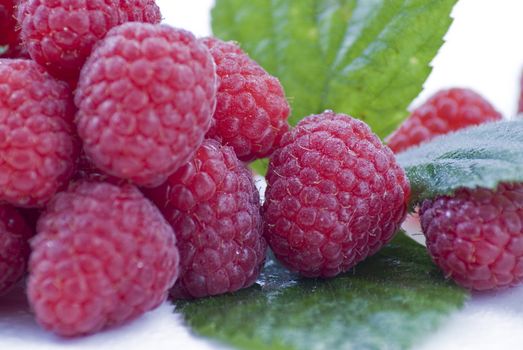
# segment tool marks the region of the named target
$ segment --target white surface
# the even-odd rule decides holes
[[[447,37],[447,42],[434,62],[434,70],[427,82],[425,90],[412,105],[417,105],[438,89],[451,86],[469,86],[484,94],[508,117],[514,114],[516,106],[517,83],[520,69],[523,64],[523,46],[520,41],[523,31],[523,2],[519,0],[461,0],[454,11],[455,21]],[[180,317],[173,312],[173,307],[167,304],[126,326],[81,339],[63,340],[41,330],[36,324],[30,314],[22,293],[18,290],[0,301],[0,349],[29,349],[33,350],[48,349],[127,349],[216,349],[218,345],[195,338],[183,326]],[[416,348],[427,349],[523,349],[523,287],[498,293],[474,295],[465,308],[452,316],[440,330],[420,342]],[[210,35],[209,12],[212,0],[158,0],[167,23],[192,30],[199,36]]]
[[[166,302],[161,307],[122,327],[112,329],[87,337],[72,339],[63,339],[41,329],[36,323],[30,311],[24,296],[23,287],[20,286],[2,299],[0,305],[0,349],[5,350],[25,349],[36,350],[73,349],[92,350],[120,349],[131,350],[143,350],[147,347],[152,350],[180,350],[184,349],[207,350],[220,348],[215,344],[194,338],[189,332],[187,328],[183,326],[181,317],[173,312],[174,307]]]

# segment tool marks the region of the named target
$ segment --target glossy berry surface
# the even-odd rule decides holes
[[[279,80],[268,73],[233,42],[224,42],[215,38],[206,38],[201,41],[209,48],[216,64],[219,84],[217,95],[217,106],[213,117],[215,123],[209,132],[208,137],[216,139],[222,143],[233,147],[239,159],[243,161],[250,161],[269,156],[279,144],[281,137],[288,129],[287,119],[290,112],[290,108]]]
[[[420,212],[420,219],[430,255],[436,264],[442,269],[446,276],[466,288],[478,290],[487,290],[515,285],[523,281],[523,184],[501,184],[497,190],[479,189],[459,189],[454,196],[441,196],[432,201],[428,200],[423,203]]]
[[[15,208],[7,205],[0,205],[0,295],[4,294],[14,285],[23,278],[26,272],[27,261],[29,256],[29,240],[32,236],[32,232],[30,228],[26,223],[23,217],[19,214]]]
[[[44,328],[63,336],[74,336],[92,333],[111,326],[122,324],[156,307],[166,299],[168,291],[176,280],[178,273],[179,254],[175,244],[175,237],[171,228],[154,205],[144,197],[138,189],[129,185],[120,187],[101,182],[79,182],[68,190],[57,195],[49,205],[38,221],[37,235],[31,242],[30,273],[28,283],[28,297],[39,324]]]
[[[440,91],[427,100],[424,104],[414,110],[407,120],[404,121],[396,131],[387,138],[387,144],[396,154],[409,148],[430,140],[437,136],[468,127],[502,119],[501,114],[483,97],[477,93],[469,89],[459,88],[454,88]]]
[[[21,207],[43,207],[58,190],[66,186],[73,173],[78,151],[78,144],[74,129],[74,107],[69,86],[65,83],[57,80],[49,75],[42,67],[30,60],[14,59],[0,59],[0,200]]]
[[[262,235],[259,195],[254,185],[251,172],[243,166],[230,147],[224,146],[213,140],[206,140],[191,161],[170,177],[164,185],[149,192],[150,196],[161,210],[174,229],[181,254],[180,277],[171,294],[175,298],[195,298],[231,292],[253,285],[264,264],[267,245]]]
[[[194,155],[210,125],[215,105],[216,79],[214,64],[208,50],[191,33],[164,25],[157,25],[138,23],[128,23],[110,30],[107,36],[97,47],[83,69],[74,100],[79,109],[77,116],[78,132],[84,143],[84,151],[91,162],[107,174],[129,180],[139,185],[151,187],[159,185]]]
[[[276,256],[285,266],[307,277],[330,277],[346,271],[370,255],[374,254],[386,243],[390,241],[405,217],[410,189],[405,173],[396,162],[393,154],[363,122],[342,114],[327,111],[322,114],[306,117],[292,130],[283,136],[281,146],[271,158],[267,178],[268,184],[265,203],[263,208],[265,224],[264,234]]]
[[[21,0],[18,15],[18,20],[21,26],[21,36],[32,59],[48,69],[48,71],[58,78],[70,81],[75,81],[85,61],[90,54],[95,44],[105,36],[110,29],[120,24],[130,21],[140,21],[158,24],[161,20],[160,10],[153,0],[59,0],[55,1],[41,0]]]

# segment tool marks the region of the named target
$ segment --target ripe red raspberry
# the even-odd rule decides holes
[[[31,242],[32,251],[29,264],[28,297],[39,325],[62,336],[74,336],[92,333],[108,327],[118,325],[135,318],[159,305],[166,299],[168,291],[175,281],[178,273],[179,256],[173,231],[156,207],[141,194],[135,186],[127,185],[122,187],[100,182],[79,182],[66,192],[59,193],[51,202],[38,221],[37,235]]]
[[[149,191],[150,198],[154,201],[174,228],[181,256],[180,277],[171,294],[176,298],[201,297],[231,292],[250,286],[255,282],[263,266],[267,246],[262,234],[259,195],[254,185],[251,172],[242,165],[230,147],[224,146],[213,140],[206,140],[199,149],[193,160],[172,175],[164,185]]]
[[[436,264],[444,271],[445,275],[464,287],[477,290],[486,290],[515,285],[523,281],[523,184],[501,184],[496,190],[482,189],[459,189],[454,196],[441,196],[432,201],[428,200],[423,203],[420,210],[420,219],[430,255]]]
[[[206,38],[201,40],[209,48],[216,64],[219,84],[217,96],[217,106],[214,115],[215,124],[210,130],[207,136],[233,147],[239,159],[243,161],[250,161],[268,156],[278,147],[281,137],[288,129],[287,119],[290,112],[290,108],[284,94],[283,88],[277,78],[270,75],[235,44],[231,42],[224,42],[215,38]]]
[[[201,143],[209,127],[215,104],[216,76],[212,58],[204,45],[198,42],[191,33],[166,26],[137,23],[128,23],[113,29],[94,51],[82,71],[76,94],[78,132],[84,143],[84,150],[91,161],[99,168],[109,174],[133,181],[137,184],[151,187],[160,185],[169,176],[192,157]]]
[[[404,172],[397,163],[391,150],[382,144],[365,123],[342,114],[327,111],[322,114],[310,116],[302,120],[296,127],[283,136],[281,146],[271,158],[267,177],[268,184],[263,212],[265,223],[265,236],[276,256],[286,267],[307,277],[331,277],[345,271],[376,252],[386,243],[390,241],[405,217],[410,188]]]
[[[32,234],[31,230],[26,224],[23,218],[13,207],[6,205],[0,205],[0,295],[5,293],[23,277],[26,271],[27,260],[29,255],[29,245],[28,241]]]
[[[27,207],[36,207],[45,205],[58,190],[67,184],[73,172],[77,154],[77,143],[74,128],[74,107],[69,86],[63,82],[56,80],[46,73],[44,69],[33,61],[17,59],[0,59],[0,201],[6,201],[16,206]]]
[[[470,89],[456,88],[440,91],[427,100],[425,103],[413,111],[409,118],[403,122],[397,130],[387,138],[387,145],[396,153],[401,152],[411,147],[427,141],[437,136],[468,127],[502,119],[502,117],[489,102],[480,95]]]
[[[79,0],[58,0],[54,1],[38,0],[21,0],[18,15],[18,20],[22,27],[21,36],[31,57],[37,62],[45,67],[56,77],[69,81],[75,81],[85,61],[90,54],[93,47],[98,41],[102,39],[111,28],[128,21],[143,21],[158,24],[161,20],[160,10],[153,0],[99,0],[95,1]]]
[[[15,15],[15,7],[18,1],[16,0],[0,0],[0,57],[5,57],[14,58],[23,56],[23,50],[20,43],[19,32]]]

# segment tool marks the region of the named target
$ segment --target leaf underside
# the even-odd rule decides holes
[[[305,116],[330,109],[352,115],[367,122],[380,137],[384,137],[394,130],[407,115],[407,106],[420,92],[423,84],[431,70],[429,64],[443,42],[442,38],[451,23],[449,15],[456,0],[253,0],[217,0],[212,13],[212,23],[214,34],[225,40],[234,40],[269,72],[279,78],[283,84],[292,107],[291,123],[295,124]]]
[[[462,305],[467,295],[465,291],[444,280],[431,262],[424,249],[402,234],[373,257],[360,264],[350,272],[329,280],[301,279],[270,259],[258,283],[251,288],[232,294],[189,302],[177,302],[177,311],[182,313],[190,327],[200,335],[211,337],[241,349],[361,349],[403,349],[411,346],[418,340],[431,333],[445,318],[449,313]]]
[[[523,120],[516,121],[504,121],[480,125],[437,138],[432,141],[399,154],[396,159],[405,169],[410,182],[412,192],[411,201],[414,206],[425,199],[429,199],[441,195],[449,195],[459,188],[475,188],[480,187],[494,189],[502,182],[523,182]]]

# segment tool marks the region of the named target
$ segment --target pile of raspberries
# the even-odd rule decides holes
[[[0,0],[0,275],[0,294],[5,294],[12,286],[25,278],[27,298],[38,323],[47,330],[66,337],[89,334],[125,323],[160,305],[166,298],[191,299],[233,292],[254,284],[263,268],[268,246],[283,265],[305,277],[328,278],[344,273],[391,241],[406,216],[410,189],[404,170],[397,164],[394,154],[448,131],[502,118],[480,95],[462,88],[440,92],[416,111],[384,145],[363,121],[331,111],[306,117],[292,129],[286,122],[291,111],[278,78],[271,76],[234,43],[212,38],[197,38],[187,31],[160,24],[162,16],[154,0],[104,0],[96,1]],[[461,190],[453,197],[441,197],[421,204],[419,211],[432,257],[450,278],[471,289],[488,289],[514,285],[523,279],[523,185],[504,184],[497,190]],[[248,162],[270,156],[265,199],[263,206]]]

